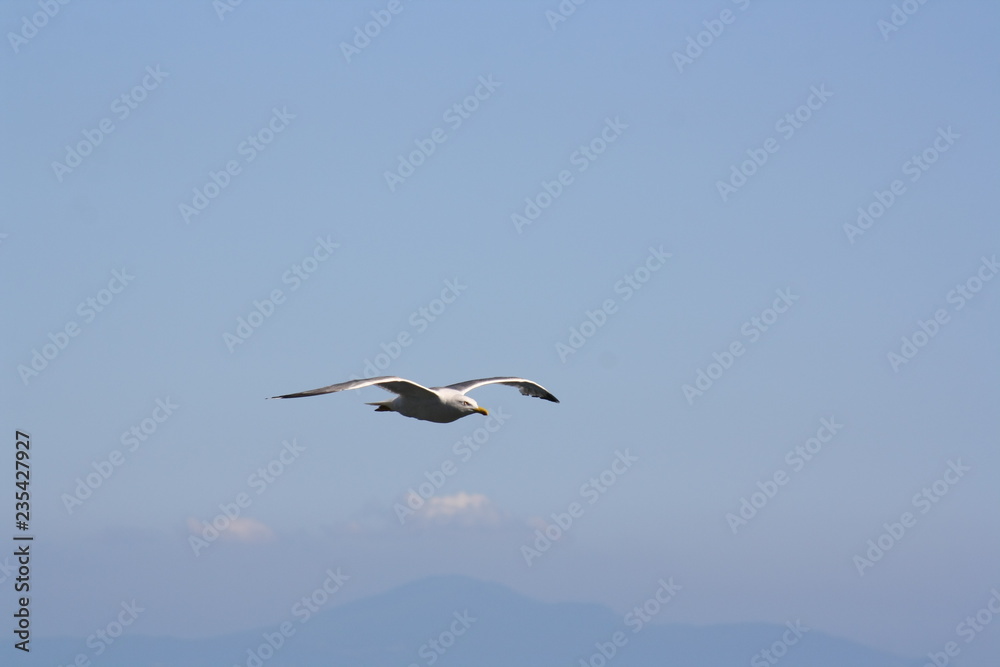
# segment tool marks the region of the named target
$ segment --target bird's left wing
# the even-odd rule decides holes
[[[534,382],[523,378],[511,377],[494,377],[490,378],[471,380],[450,385],[446,387],[460,392],[464,394],[478,387],[489,384],[500,384],[517,387],[523,395],[540,398],[553,402],[559,403],[559,400],[542,386]]]
[[[353,389],[361,388],[374,385],[400,395],[418,398],[430,398],[438,396],[429,389],[409,380],[395,376],[383,376],[374,378],[354,380],[306,391],[291,394],[276,396],[269,398],[293,398],[319,395]]]

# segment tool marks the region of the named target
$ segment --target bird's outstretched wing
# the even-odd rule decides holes
[[[511,377],[494,377],[490,378],[471,380],[450,385],[446,387],[460,392],[464,394],[478,387],[489,384],[502,384],[517,387],[523,395],[540,398],[553,402],[559,403],[559,400],[542,386],[534,382],[523,378]]]
[[[436,398],[437,394],[429,389],[409,380],[395,376],[383,376],[373,378],[354,380],[302,392],[276,396],[269,398],[292,398],[313,396],[366,387],[374,385],[400,395],[416,398]]]

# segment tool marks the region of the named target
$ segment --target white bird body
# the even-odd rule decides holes
[[[462,393],[446,387],[430,388],[436,395],[434,398],[428,397],[408,396],[400,395],[391,400],[367,404],[378,406],[376,411],[393,411],[407,417],[440,423],[447,423],[481,410],[483,414],[489,414],[484,408],[480,408],[473,399],[466,397]],[[462,408],[468,408],[471,403],[472,410]]]
[[[428,388],[406,379],[395,376],[383,376],[345,382],[307,391],[272,397],[270,398],[294,398],[319,395],[370,386],[377,386],[397,394],[394,399],[368,404],[376,406],[376,411],[387,411],[396,412],[404,416],[439,423],[448,423],[473,413],[488,415],[488,411],[478,405],[476,401],[465,395],[468,391],[487,384],[501,384],[517,387],[522,394],[540,398],[558,403],[558,399],[540,385],[524,378],[510,377],[498,377],[472,380],[442,387]]]

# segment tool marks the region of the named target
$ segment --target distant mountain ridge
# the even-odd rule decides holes
[[[97,657],[81,638],[33,639],[30,664],[70,665],[83,652],[95,667],[125,666],[190,667],[277,667],[281,666],[424,667],[548,667],[558,665],[577,667],[704,667],[767,666],[780,663],[781,667],[922,667],[922,661],[897,657],[796,625],[745,624],[712,626],[654,625],[624,624],[621,616],[598,604],[539,602],[498,584],[457,576],[439,576],[414,581],[384,593],[257,630],[198,640],[124,635]]]

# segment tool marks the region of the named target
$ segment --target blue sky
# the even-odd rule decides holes
[[[425,575],[457,573],[502,583],[542,599],[599,601],[624,614],[669,576],[684,587],[657,622],[791,621],[905,655],[921,656],[957,639],[968,662],[1000,651],[1000,629],[987,626],[966,645],[955,630],[998,586],[997,324],[996,129],[997,7],[987,2],[912,5],[904,24],[890,2],[817,5],[786,2],[586,3],[557,23],[558,2],[466,3],[350,3],[246,2],[224,12],[208,3],[68,3],[43,21],[44,2],[5,3],[4,124],[3,309],[8,319],[2,385],[6,431],[30,432],[38,634],[87,636],[133,597],[148,608],[131,632],[198,637],[276,623],[334,567],[352,574],[338,601],[360,598]],[[262,400],[363,375],[381,352],[384,370],[431,386],[508,373],[535,379],[561,399],[559,406],[527,398],[506,387],[482,387],[473,396],[504,422],[474,416],[444,426],[370,412],[379,389],[293,401]],[[557,542],[528,563],[523,550],[577,502],[578,515]],[[857,560],[908,511],[912,524],[870,568]],[[395,509],[418,485],[445,476],[431,498],[402,524]],[[343,44],[388,18],[366,45],[346,55]],[[744,498],[760,505],[744,525],[735,520]],[[210,542],[202,529],[214,519],[230,527]],[[858,230],[859,207],[876,217]]]

